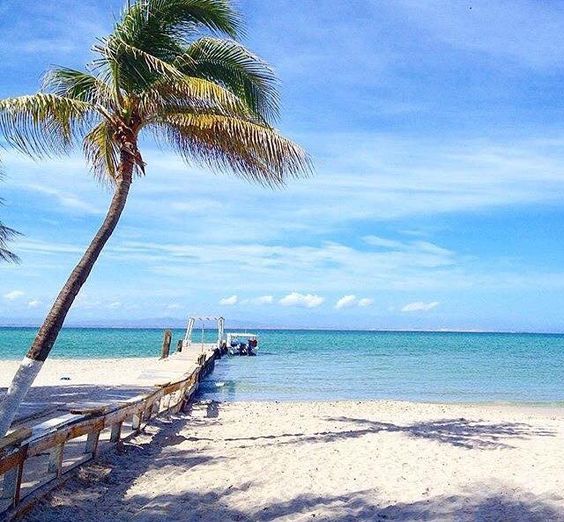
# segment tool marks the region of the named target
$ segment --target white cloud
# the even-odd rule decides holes
[[[114,301],[108,305],[108,308],[112,309],[116,309],[121,307],[122,303],[119,301]]]
[[[359,298],[358,305],[360,307],[367,307],[373,304],[374,300],[370,298],[361,298],[360,300]]]
[[[345,295],[336,302],[335,307],[336,309],[340,309],[348,307],[350,307],[356,304],[357,300],[356,296],[354,295]]]
[[[205,213],[218,211],[222,209],[222,204],[218,201],[213,200],[209,199],[193,199],[195,200],[175,202],[171,203],[170,208],[178,212],[185,213]]]
[[[177,310],[182,308],[182,306],[178,304],[174,303],[173,304],[169,304],[165,307],[169,310]]]
[[[435,301],[431,302],[427,302],[416,301],[418,302],[413,302],[405,305],[401,310],[403,312],[409,312],[428,311],[438,306],[439,302]]]
[[[222,305],[233,305],[237,304],[238,300],[238,296],[237,295],[233,295],[231,296],[220,299],[219,304]]]
[[[28,307],[30,308],[34,308],[38,307],[41,303],[41,301],[36,299],[32,300],[30,300],[27,304]]]
[[[44,194],[55,198],[61,206],[74,210],[91,214],[102,214],[103,210],[81,199],[74,194],[66,192],[50,187],[34,184],[29,184],[21,186],[21,188]]]
[[[18,290],[14,290],[4,294],[4,296],[3,297],[8,300],[11,301],[15,300],[23,296],[25,292]]]
[[[324,302],[324,298],[318,295],[310,294],[303,294],[296,292],[292,292],[279,300],[279,303],[284,306],[297,306],[311,308],[318,307]]]
[[[269,304],[273,303],[274,299],[272,295],[266,295],[258,297],[253,301],[257,304]]]

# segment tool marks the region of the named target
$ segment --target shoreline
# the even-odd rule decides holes
[[[90,386],[96,388],[92,393],[99,395],[99,387],[104,386],[118,387],[139,385],[139,376],[147,366],[158,364],[163,370],[167,369],[168,360],[161,360],[157,357],[130,357],[90,359],[80,358],[51,357],[46,362],[37,378],[32,391],[34,400],[49,402],[51,391],[55,388],[59,392],[76,387]],[[531,409],[535,411],[546,410],[564,411],[564,398],[560,400],[537,402],[487,400],[483,401],[449,401],[439,400],[435,401],[397,398],[364,398],[360,399],[342,398],[285,400],[277,399],[229,400],[224,402],[243,403],[324,403],[337,402],[389,403],[394,402],[407,404],[469,406],[496,408],[517,408],[521,410]],[[4,359],[0,365],[0,397],[9,384],[19,364],[19,359]]]

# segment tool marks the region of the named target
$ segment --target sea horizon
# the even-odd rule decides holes
[[[380,332],[384,333],[388,332],[407,333],[438,333],[503,334],[560,335],[564,335],[564,330],[525,330],[495,329],[431,328],[427,329],[423,328],[396,328],[344,327],[321,326],[308,328],[304,327],[278,326],[257,326],[250,323],[246,325],[226,327],[226,331],[235,331],[241,329],[250,330],[254,329],[258,331],[308,331],[313,332],[317,331],[338,332]],[[186,324],[175,323],[171,325],[144,325],[100,324],[77,323],[64,326],[62,330],[74,329],[149,330],[160,330],[171,329],[176,330],[185,328]],[[41,324],[0,324],[0,329],[39,329]]]
[[[270,329],[246,329],[260,336],[258,357],[225,358],[203,384],[202,388],[205,398],[222,402],[255,401],[376,400],[380,399],[425,402],[497,402],[558,404],[564,400],[561,384],[564,380],[564,334],[552,333],[401,331]],[[51,359],[132,359],[160,357],[163,334],[163,328],[120,328],[68,327],[63,329],[51,353]],[[33,327],[22,328],[0,327],[0,360],[18,360],[25,354],[36,332]],[[214,342],[217,334],[214,329],[194,329],[192,337],[195,350],[201,342]],[[176,344],[184,335],[184,328],[172,328],[172,351],[176,351]]]

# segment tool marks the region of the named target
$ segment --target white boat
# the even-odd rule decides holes
[[[258,351],[258,338],[256,334],[248,333],[228,333],[226,341],[228,350],[231,355],[248,356],[256,356]]]

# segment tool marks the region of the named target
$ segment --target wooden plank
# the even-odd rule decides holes
[[[27,445],[17,449],[10,453],[0,458],[0,475],[4,474],[11,469],[16,466],[25,458],[28,449]]]
[[[23,472],[23,468],[25,460],[25,451],[17,453],[17,463],[4,473],[2,488],[2,497],[10,499],[10,507],[15,507],[19,503],[21,483]]]
[[[64,443],[58,445],[53,447],[50,452],[49,458],[48,469],[48,473],[55,473],[57,478],[61,477],[62,471],[62,466],[64,451]]]
[[[6,449],[20,444],[32,435],[32,429],[25,427],[21,427],[23,428],[18,428],[0,439],[0,452]]]
[[[110,409],[116,406],[112,403],[92,402],[86,402],[82,403],[72,403],[65,405],[63,409],[71,413],[76,414],[97,414],[104,413]]]
[[[76,438],[94,431],[100,431],[104,426],[104,417],[94,417],[79,423],[74,423],[71,425],[61,427],[57,430],[31,442],[28,451],[29,456],[34,456],[68,440]]]

